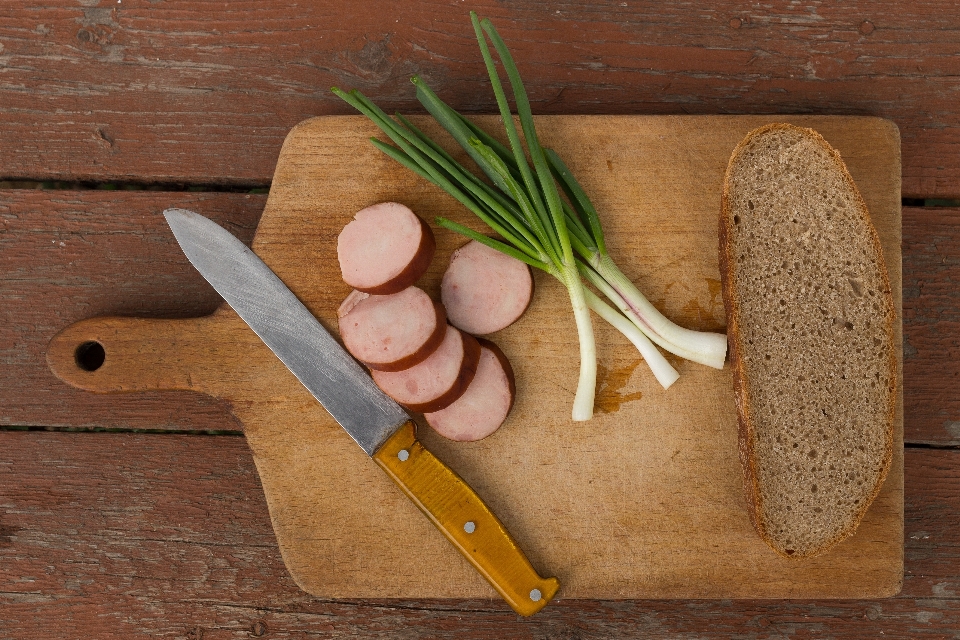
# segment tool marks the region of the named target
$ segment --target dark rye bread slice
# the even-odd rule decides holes
[[[814,130],[774,123],[751,132],[734,150],[725,175],[719,226],[721,275],[739,422],[739,447],[749,511],[759,535],[777,552],[793,559],[818,555],[853,533],[880,489],[891,463],[896,394],[896,359],[894,351],[894,304],[879,240],[865,204],[838,153]]]

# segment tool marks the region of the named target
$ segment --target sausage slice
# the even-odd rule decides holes
[[[414,283],[427,270],[435,251],[435,238],[428,224],[407,207],[396,202],[383,202],[363,209],[355,214],[354,220],[347,224],[338,236],[337,251],[343,280],[352,287],[363,292],[378,295],[398,293]]]
[[[439,346],[444,338],[446,326],[445,314],[442,305],[436,304],[421,289],[411,286],[398,293],[389,295],[375,295],[354,291],[345,299],[338,310],[340,334],[346,348],[355,357],[371,369],[386,371],[399,371],[413,366],[428,358]]]
[[[450,406],[439,411],[424,414],[427,423],[441,435],[454,441],[475,441],[488,436],[498,429],[505,420],[513,404],[516,390],[512,367],[500,349],[488,340],[480,339],[481,352],[476,374],[464,394]]]
[[[450,323],[466,332],[476,335],[486,335],[507,327],[518,319],[529,305],[533,292],[533,281],[530,269],[525,263],[476,241],[471,241],[452,254],[449,265],[442,279],[441,296]]]
[[[395,372],[372,371],[372,376],[377,385],[388,395],[411,411],[423,413],[438,411],[447,407],[462,396],[475,376],[482,348],[476,339],[448,324],[443,342],[428,358],[411,368]]]

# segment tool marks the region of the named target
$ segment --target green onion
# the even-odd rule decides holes
[[[722,369],[727,340],[723,335],[694,332],[675,325],[657,311],[620,271],[607,251],[599,216],[586,194],[556,153],[540,145],[527,95],[510,52],[489,20],[481,20],[471,11],[471,19],[504,124],[509,146],[505,146],[441,100],[418,76],[413,78],[418,100],[481,169],[492,185],[475,176],[401,114],[392,119],[357,90],[348,93],[334,87],[333,92],[371,119],[396,146],[374,139],[373,143],[391,158],[452,195],[498,234],[502,240],[493,239],[447,219],[438,217],[436,223],[516,258],[557,278],[568,289],[580,343],[580,374],[572,412],[574,421],[592,418],[596,383],[596,349],[590,309],[614,326],[635,345],[662,386],[667,389],[679,376],[653,344],[686,358]],[[525,146],[522,141],[486,38],[499,56],[513,94]],[[593,285],[614,304],[613,308],[582,284],[582,278]],[[557,183],[567,199],[561,198]]]
[[[620,270],[607,252],[599,218],[587,195],[556,153],[546,150],[552,169],[581,218],[586,218],[594,244],[580,255],[594,269],[599,282],[592,278],[586,278],[596,286],[645,334],[660,347],[686,359],[719,369],[723,368],[727,347],[727,340],[724,334],[694,331],[678,326],[660,313]]]

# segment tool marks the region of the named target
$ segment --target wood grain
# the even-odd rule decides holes
[[[564,585],[560,597],[875,597],[899,591],[902,567],[902,413],[897,414],[894,467],[856,536],[823,556],[799,563],[777,557],[761,543],[743,514],[741,476],[736,454],[736,423],[729,372],[680,362],[681,380],[665,394],[623,339],[598,322],[598,357],[612,369],[631,371],[627,392],[641,397],[582,425],[569,421],[577,364],[568,298],[561,286],[540,277],[536,299],[520,322],[494,336],[517,372],[518,392],[513,414],[495,436],[476,443],[450,443],[423,427],[419,437],[483,497],[538,569],[557,576]],[[47,357],[57,376],[81,388],[101,392],[170,388],[200,391],[227,400],[244,427],[258,467],[285,562],[300,586],[312,594],[333,597],[465,597],[486,595],[491,589],[403,498],[229,307],[221,307],[213,316],[196,320],[93,319],[67,328],[51,342]],[[666,314],[687,327],[723,322],[722,304],[710,281],[718,282],[716,226],[720,187],[730,151],[746,133],[769,119],[756,117],[544,117],[537,124],[543,143],[556,148],[603,212],[608,246],[623,268]],[[429,221],[439,214],[478,227],[451,199],[362,142],[374,127],[362,117],[315,118],[297,126],[285,142],[269,198],[252,247],[328,329],[336,326],[336,309],[349,292],[334,261],[336,235],[356,211],[378,201],[398,199]],[[869,207],[883,245],[897,311],[900,298],[900,211],[897,133],[888,121],[870,118],[796,118],[793,123],[817,128],[843,155]],[[436,297],[442,272],[461,236],[437,229],[437,257],[420,284]],[[94,372],[81,371],[72,359],[76,346],[93,339],[105,347],[107,362]]]
[[[206,10],[189,0],[154,2],[57,2],[9,7],[0,28],[0,135],[0,176],[38,179],[163,181],[199,184],[266,184],[270,180],[283,137],[297,123],[310,116],[351,113],[327,91],[331,85],[361,88],[388,108],[421,113],[407,79],[418,72],[457,107],[474,113],[496,112],[467,16],[467,7],[457,0],[424,0],[385,7],[374,0],[307,3],[296,10],[245,0]],[[680,0],[556,4],[479,0],[468,7],[493,18],[518,60],[537,113],[551,114],[594,113],[631,114],[805,113],[882,116],[894,120],[903,134],[903,194],[917,197],[960,196],[960,114],[955,107],[955,78],[960,72],[960,16],[950,0],[911,1],[908,10],[893,0],[876,3],[771,2],[756,6],[725,0],[694,6]]]
[[[186,317],[211,313],[221,300],[192,269],[168,233],[159,212],[172,205],[193,208],[229,225],[242,239],[251,240],[267,197],[218,194],[11,190],[0,192],[0,316],[0,420],[1,424],[180,430],[240,429],[223,406],[201,395],[164,392],[107,398],[74,390],[51,375],[44,356],[50,338],[69,324],[84,318],[111,314],[162,317]],[[955,285],[960,276],[960,209],[904,207],[903,212],[904,354],[905,384],[905,442],[960,445],[960,293]],[[606,393],[600,395],[601,409],[618,407],[627,396],[622,392],[630,373],[607,370]]]
[[[8,425],[37,425],[70,427],[183,430],[240,429],[221,402],[200,394],[150,392],[127,398],[110,398],[79,392],[56,379],[46,365],[45,354],[50,339],[65,326],[87,317],[103,315],[185,317],[209,314],[223,301],[186,260],[160,214],[166,207],[179,206],[203,212],[225,225],[246,242],[250,242],[266,198],[261,195],[128,192],[68,191],[51,192],[15,190],[0,192],[0,376],[0,423]]]
[[[906,450],[906,575],[901,596],[881,601],[563,601],[522,623],[496,600],[324,601],[300,593],[282,566],[248,447],[240,438],[0,432],[0,639],[168,637],[172,638],[357,637],[701,638],[708,636],[772,638],[952,638],[960,627],[956,451]],[[416,110],[405,76],[420,71],[449,99],[470,112],[492,112],[461,2],[420,1],[385,10],[372,3],[312,3],[295,10],[249,2],[209,5],[176,0],[157,3],[56,0],[40,6],[7,6],[0,29],[0,178],[267,184],[287,129],[308,116],[349,111],[326,94],[327,85],[359,86],[390,108]],[[776,2],[750,6],[729,2],[568,3],[555,6],[484,0],[470,6],[494,17],[519,58],[538,113],[824,112],[887,115],[899,125],[904,144],[904,196],[958,196],[957,112],[953,92],[958,63],[957,15],[950,1],[821,4]],[[43,357],[48,337],[77,319],[113,313],[178,317],[208,313],[219,301],[193,275],[150,213],[177,203],[237,222],[249,241],[265,197],[239,204],[220,195],[2,191],[0,206],[0,424],[157,429],[239,429],[221,404],[194,394],[155,392],[108,398],[79,392],[52,379]],[[960,445],[958,254],[958,210],[903,209],[905,428],[909,442]],[[612,409],[631,399],[628,370],[610,368],[603,405]],[[81,245],[100,259],[41,246],[51,236],[70,247]]]
[[[960,444],[960,285],[960,210],[940,208],[912,209],[904,208],[903,223],[903,279],[904,285],[903,306],[905,333],[904,358],[905,410],[910,417],[905,437],[914,442]]]
[[[214,639],[262,637],[467,638],[689,638],[745,636],[761,638],[856,638],[873,637],[950,638],[960,623],[960,482],[955,471],[959,462],[957,451],[911,450],[906,451],[906,573],[902,594],[887,600],[741,601],[624,601],[560,600],[530,619],[521,620],[499,600],[329,600],[313,598],[298,589],[283,567],[249,448],[241,437],[130,434],[0,433],[4,462],[0,463],[0,637],[27,640],[91,637],[105,640],[136,637]]]
[[[497,517],[464,481],[420,443],[416,436],[417,425],[411,420],[399,429],[371,456],[397,486],[511,607],[514,611],[523,616],[529,616],[538,612],[552,600],[560,586],[556,578],[540,576]]]

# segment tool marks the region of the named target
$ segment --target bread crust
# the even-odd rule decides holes
[[[769,531],[769,523],[764,520],[763,498],[758,477],[755,447],[755,426],[751,416],[751,382],[747,376],[741,352],[740,329],[741,323],[739,303],[734,286],[734,263],[731,243],[733,216],[730,201],[731,173],[740,154],[753,140],[771,131],[784,130],[797,132],[813,141],[826,151],[853,195],[860,215],[866,222],[874,252],[877,257],[886,296],[891,296],[891,288],[879,236],[870,219],[867,207],[839,153],[815,130],[784,123],[772,123],[753,130],[744,137],[732,153],[724,176],[719,221],[719,267],[721,278],[721,290],[726,314],[730,359],[738,418],[738,452],[742,468],[747,508],[751,520],[760,537],[782,557],[800,559],[819,555],[853,534],[882,487],[892,462],[897,391],[897,360],[894,350],[890,350],[888,361],[890,386],[888,390],[888,408],[885,451],[880,474],[868,497],[861,505],[846,527],[820,546],[805,553],[788,554],[774,543]],[[890,344],[895,344],[895,312],[891,302],[884,317],[884,329]]]

